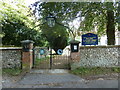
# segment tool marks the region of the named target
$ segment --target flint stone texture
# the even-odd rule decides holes
[[[119,59],[120,53],[120,45],[115,46],[111,45],[109,46],[81,46],[80,49],[80,58],[79,62],[76,62],[71,65],[71,69],[74,69],[78,67],[118,67],[120,64],[119,65],[120,61]]]
[[[20,68],[21,66],[22,50],[21,46],[20,48],[10,47],[6,47],[8,48],[0,48],[0,53],[2,53],[2,68]]]

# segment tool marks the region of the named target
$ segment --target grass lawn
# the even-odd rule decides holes
[[[71,70],[70,73],[81,76],[87,76],[96,75],[105,74],[116,73],[120,73],[120,67],[114,67],[110,68],[104,67],[93,67],[89,68],[85,67],[87,68],[83,67],[81,67],[74,70]]]
[[[40,64],[41,63],[45,61],[48,61],[49,63],[49,58],[51,57],[44,57],[46,58],[36,59],[35,62],[35,66],[39,66]]]
[[[22,73],[22,70],[17,68],[16,69],[12,68],[10,69],[2,69],[2,73],[3,75],[6,74],[14,76],[16,76]]]

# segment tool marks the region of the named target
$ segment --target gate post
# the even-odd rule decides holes
[[[22,69],[29,70],[33,67],[33,43],[35,43],[31,40],[25,40],[21,41],[23,49],[22,47]]]
[[[77,41],[74,40],[70,42],[71,49],[70,58],[71,62],[70,60],[71,69],[73,69],[73,65],[74,63],[78,63],[80,60],[80,56],[79,47],[79,43],[81,42]]]

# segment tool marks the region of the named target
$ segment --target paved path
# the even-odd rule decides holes
[[[21,80],[13,84],[9,85],[9,87],[14,88],[118,88],[118,80],[105,80],[101,79],[95,80],[85,80],[83,79],[78,76],[71,74],[70,74],[66,71],[62,70],[64,71],[58,72],[60,70],[50,70],[52,71],[48,70],[44,71],[40,70],[32,70],[31,72],[26,74]]]

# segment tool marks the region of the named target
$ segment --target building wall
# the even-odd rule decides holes
[[[116,31],[115,34],[115,45],[120,45],[120,31]],[[103,36],[101,36],[100,41],[98,45],[107,45],[107,36],[105,35]]]
[[[81,46],[80,49],[80,58],[79,62],[73,63],[71,67],[73,69],[79,67],[114,67],[119,66],[120,61],[118,61],[120,54],[120,45],[118,46]]]
[[[8,47],[6,48],[0,48],[0,53],[2,53],[2,57],[1,55],[2,61],[2,68],[21,68],[21,64],[22,60],[21,61],[22,55],[22,48],[21,47],[19,48],[12,47]]]

